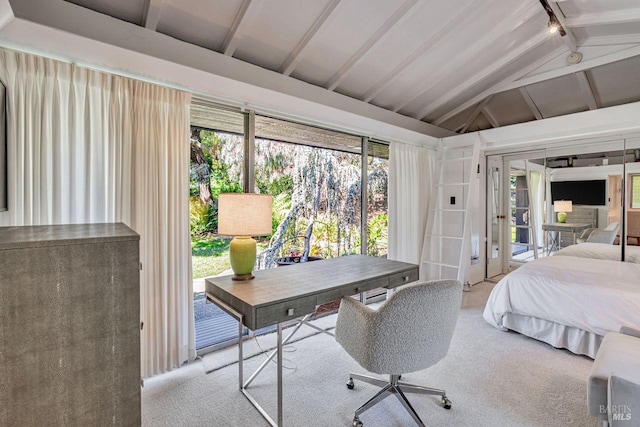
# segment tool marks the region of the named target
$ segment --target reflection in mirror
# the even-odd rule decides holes
[[[546,240],[547,253],[554,254],[560,251],[564,255],[621,260],[622,255],[620,234],[621,230],[623,166],[625,162],[623,140],[613,140],[602,143],[576,146],[570,155],[559,153],[559,149],[548,154],[546,171],[549,182],[547,198],[549,202],[546,209],[547,223],[543,225]],[[566,216],[557,214],[561,211],[566,212]]]
[[[621,239],[623,244],[627,243],[623,250],[624,256],[626,261],[640,263],[640,138],[630,138],[625,140],[625,160],[624,171],[626,179],[626,187],[624,209],[626,215],[625,219],[626,239]]]
[[[510,223],[511,261],[517,263],[527,262],[545,255],[544,237],[543,233],[545,198],[545,158],[540,159],[510,161],[509,167],[510,175]]]
[[[498,166],[492,166],[490,176],[491,178],[492,190],[489,194],[489,204],[491,211],[491,258],[496,259],[500,257],[499,248],[499,222],[498,218],[500,214],[500,171]]]
[[[478,190],[470,193],[469,206],[471,229],[470,256],[472,265],[478,264],[480,260],[480,236],[481,232],[480,217],[480,199],[479,201],[480,178],[479,167],[475,176],[476,183],[470,187]]]

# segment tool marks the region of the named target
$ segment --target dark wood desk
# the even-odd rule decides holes
[[[282,426],[282,347],[314,311],[317,305],[347,296],[358,294],[378,287],[393,288],[418,280],[418,265],[361,255],[343,257],[254,272],[255,278],[250,281],[233,281],[230,276],[206,278],[206,298],[239,320],[239,386],[241,391],[271,425]],[[277,324],[277,348],[254,374],[245,383],[243,377],[242,324],[252,330]],[[255,377],[276,354],[277,356],[277,422],[272,419],[247,391],[248,386]],[[283,343],[282,334],[282,322],[305,316]]]

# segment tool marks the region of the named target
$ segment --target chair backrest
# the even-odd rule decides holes
[[[613,244],[615,240],[617,233],[617,229],[613,230],[599,229],[595,229],[589,236],[586,241],[590,243],[598,243]]]
[[[375,373],[400,374],[422,370],[436,363],[444,357],[447,353],[460,309],[462,294],[462,283],[453,279],[410,284],[397,289],[385,303],[377,311],[371,322],[368,364],[365,368]]]
[[[614,222],[605,227],[604,230],[609,231],[615,231],[616,233],[618,232],[620,227],[620,223],[618,222]]]

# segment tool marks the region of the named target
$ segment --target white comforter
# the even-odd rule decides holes
[[[554,256],[535,260],[524,265],[504,277],[492,290],[483,314],[485,320],[497,328],[506,330],[502,322],[503,317],[507,312],[542,319],[566,326],[583,330],[602,336],[608,331],[618,331],[623,324],[640,328],[640,264],[566,256]],[[525,331],[521,331],[526,335],[530,335]]]
[[[554,254],[554,256],[571,256],[596,259],[614,260],[618,262],[621,258],[621,246],[602,243],[594,243],[586,242],[563,248]],[[640,263],[640,246],[627,246],[625,256],[627,262]]]

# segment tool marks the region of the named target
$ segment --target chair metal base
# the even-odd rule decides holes
[[[357,379],[375,385],[382,387],[380,391],[355,411],[353,422],[353,427],[362,427],[363,425],[359,418],[361,414],[386,398],[391,395],[395,395],[402,405],[410,414],[414,420],[419,426],[424,427],[424,424],[406,397],[404,393],[414,393],[441,396],[441,405],[447,409],[451,409],[451,401],[447,398],[444,390],[437,389],[406,383],[399,381],[401,375],[389,375],[389,381],[385,381],[374,377],[355,373],[350,373],[350,377],[347,386],[350,390],[354,388],[354,384],[353,380]]]

